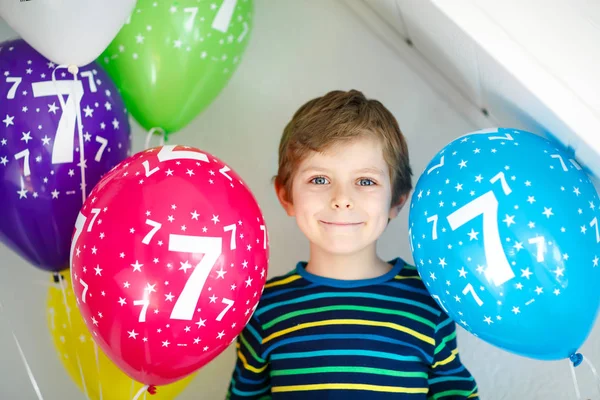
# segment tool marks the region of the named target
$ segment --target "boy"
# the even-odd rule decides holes
[[[457,352],[455,324],[437,305],[424,286],[415,268],[399,258],[387,263],[376,255],[376,242],[390,220],[396,217],[404,204],[412,187],[407,145],[394,117],[379,101],[366,99],[362,92],[334,91],[308,102],[299,109],[285,128],[279,148],[279,169],[275,181],[276,194],[288,215],[293,217],[311,244],[309,262],[300,262],[289,274],[271,279],[267,282],[258,307],[237,342],[238,359],[228,393],[228,399],[368,399],[453,400],[478,398],[475,380],[461,363]]]

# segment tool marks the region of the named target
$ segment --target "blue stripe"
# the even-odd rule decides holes
[[[284,353],[274,354],[270,356],[271,360],[278,360],[300,358],[302,358],[336,356],[361,356],[374,357],[397,360],[398,361],[419,362],[423,361],[418,356],[404,356],[391,353],[363,350],[349,349],[347,350],[327,350],[306,352]]]
[[[357,292],[326,292],[303,296],[298,298],[286,301],[274,303],[257,309],[255,313],[258,317],[262,314],[275,308],[287,305],[300,303],[311,300],[326,298],[342,298],[353,297],[373,299],[390,301],[391,302],[407,304],[418,307],[428,311],[437,316],[441,315],[440,311],[432,307],[419,302],[397,297],[369,293]]]
[[[232,389],[232,393],[241,396],[245,397],[254,396],[266,393],[266,392],[270,391],[271,387],[270,385],[268,386],[263,388],[259,390],[251,391],[242,391],[234,387]]]
[[[358,340],[370,340],[388,343],[395,344],[412,348],[420,352],[429,363],[432,363],[433,358],[429,355],[421,348],[415,345],[402,341],[383,336],[370,334],[322,334],[318,335],[309,335],[293,337],[275,342],[274,344],[267,348],[261,358],[266,359],[271,352],[275,349],[286,344],[309,341],[328,340],[334,339],[337,340],[349,340],[353,339]]]
[[[446,377],[440,377],[431,379],[427,379],[429,384],[434,384],[443,382],[456,381],[472,381],[475,379],[471,376],[467,377],[453,376],[450,376]]]
[[[262,344],[262,339],[261,337],[254,328],[249,323],[247,326],[247,330],[252,334],[259,344]],[[260,323],[258,323],[258,326],[260,326]]]
[[[450,318],[446,318],[443,322],[437,325],[436,329],[436,333],[440,331],[447,326],[452,323],[454,323],[454,321]]]
[[[237,375],[237,380],[240,382],[247,384],[260,384],[264,382],[268,379],[268,376],[264,377],[263,379],[255,380],[244,377],[241,370],[240,370],[239,366],[236,366],[235,370]]]
[[[436,375],[440,375],[447,376],[460,373],[464,371],[465,371],[465,369],[464,365],[461,365],[460,367],[450,370],[445,371],[441,370],[439,370],[439,367],[435,369],[435,373]]]
[[[282,289],[278,291],[276,291],[272,293],[265,294],[261,296],[261,301],[271,298],[276,297],[283,294],[299,290],[306,290],[314,288],[314,287],[318,285],[314,283],[306,286],[297,287],[286,289]]]
[[[412,287],[412,286],[399,282],[389,282],[385,284],[385,286],[389,286],[401,289],[406,291],[424,295],[428,297],[430,297],[430,293],[426,290],[421,289]]]

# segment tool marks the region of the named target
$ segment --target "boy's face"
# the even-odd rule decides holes
[[[392,191],[388,166],[383,157],[382,144],[380,140],[371,136],[363,136],[341,144],[337,144],[322,153],[313,152],[300,163],[292,181],[292,202],[287,202],[284,198],[284,190],[278,187],[278,196],[288,215],[295,217],[299,227],[311,243],[332,254],[353,254],[375,243],[386,227],[389,219],[396,217],[406,197],[397,201],[397,205],[392,208]]]

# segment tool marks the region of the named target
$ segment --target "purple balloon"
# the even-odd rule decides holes
[[[0,44],[0,240],[35,266],[48,271],[58,271],[68,268],[71,239],[77,215],[86,197],[102,176],[130,154],[131,140],[128,116],[117,88],[102,68],[95,62],[80,68],[76,78],[64,68],[59,68],[19,38]],[[79,113],[76,104],[80,102]]]

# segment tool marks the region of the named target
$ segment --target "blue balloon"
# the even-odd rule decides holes
[[[557,144],[525,131],[500,128],[470,133],[451,142],[436,155],[419,179],[412,197],[409,218],[409,234],[412,253],[419,272],[431,295],[454,320],[468,331],[487,342],[510,352],[535,359],[554,360],[568,358],[575,353],[587,338],[596,318],[600,303],[600,238],[598,217],[600,204],[595,188],[576,160]]]

